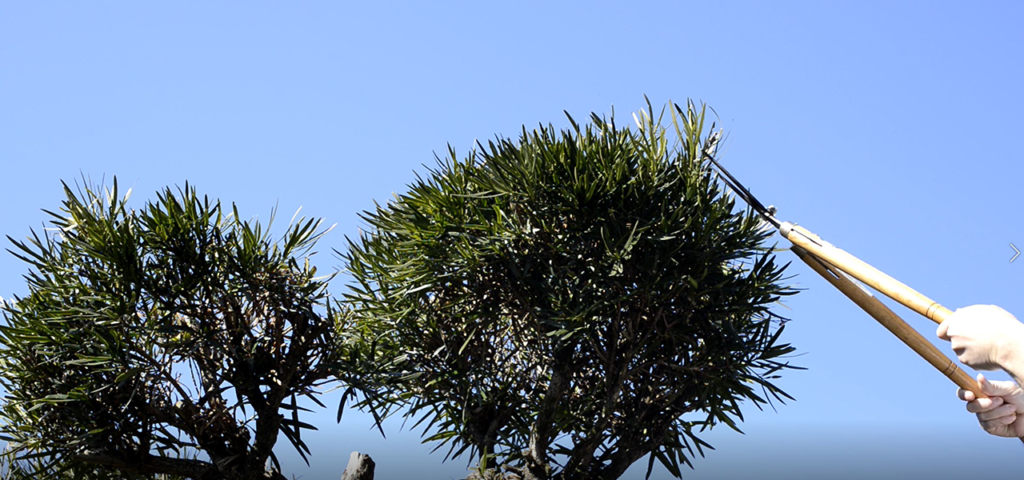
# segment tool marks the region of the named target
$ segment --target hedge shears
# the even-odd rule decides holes
[[[872,294],[859,281],[938,324],[942,323],[953,312],[947,308],[847,252],[823,240],[812,232],[791,222],[781,222],[775,216],[776,210],[773,206],[766,207],[759,201],[709,153],[704,154],[718,171],[723,182],[768,224],[778,230],[781,235],[792,243],[791,250],[813,270],[824,278],[944,375],[962,389],[973,392],[976,398],[987,398],[976,381],[961,369],[955,363]]]

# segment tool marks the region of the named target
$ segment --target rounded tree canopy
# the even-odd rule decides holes
[[[39,460],[17,463],[12,468],[34,476],[57,475],[70,467],[75,478],[142,478],[162,474],[172,478],[235,479],[285,479],[278,469],[267,470],[267,461],[277,464],[274,447],[281,432],[304,458],[308,451],[300,432],[314,427],[300,421],[296,397],[305,396],[317,403],[318,386],[330,378],[336,318],[325,287],[329,277],[318,277],[307,256],[322,233],[319,220],[298,219],[278,241],[269,236],[269,225],[238,218],[238,212],[198,194],[187,184],[176,192],[167,188],[137,210],[128,207],[128,195],[119,195],[115,178],[113,188],[85,187],[76,192],[65,185],[66,198],[58,212],[53,212],[45,235],[14,242],[13,253],[29,265],[28,294],[5,304],[0,329],[0,381],[7,395],[0,409],[0,432],[9,443],[8,459]]]
[[[691,102],[671,109],[674,139],[651,106],[635,115],[636,129],[617,126],[614,119],[592,115],[590,123],[559,130],[551,126],[523,129],[518,139],[496,138],[459,159],[453,150],[403,195],[361,216],[370,226],[343,255],[356,282],[346,298],[363,333],[361,350],[379,374],[344,379],[370,394],[362,404],[377,412],[408,405],[408,414],[426,421],[430,440],[450,445],[450,456],[469,450],[480,457],[482,470],[495,463],[525,478],[616,478],[644,455],[661,461],[674,475],[704,444],[695,431],[721,422],[735,428],[744,399],[756,405],[789,397],[772,383],[793,347],[779,342],[782,321],[768,307],[793,291],[782,284],[784,267],[777,265],[766,241],[770,236],[754,213],[738,209],[710,170],[705,157],[715,155],[720,132],[704,133],[705,108]]]

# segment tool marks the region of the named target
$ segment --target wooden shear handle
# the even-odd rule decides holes
[[[818,236],[800,227],[785,221],[780,227],[780,231],[784,237],[813,255],[909,308],[938,324],[945,320],[953,312],[934,301],[854,256],[822,240]]]
[[[843,272],[824,261],[810,254],[803,248],[796,246],[791,248],[798,257],[870,315],[924,359],[961,388],[971,391],[979,398],[987,398],[974,379],[962,370],[950,359],[936,347],[869,292],[848,278]]]
[[[935,368],[961,388],[972,392],[978,398],[988,398],[981,390],[977,382],[962,370],[949,358],[867,290],[850,279],[845,271],[825,259],[811,253],[792,239],[794,245],[791,250],[805,263],[859,306]],[[811,243],[820,249],[832,254],[867,277],[872,279],[870,273],[877,272],[874,283],[862,278],[856,278],[882,291],[895,300],[939,323],[952,313],[947,309],[853,256],[820,240],[815,236],[819,243]],[[801,241],[810,240],[805,229],[805,233],[789,234]],[[891,290],[885,291],[879,289],[880,285]],[[906,302],[912,302],[913,307]],[[1024,437],[1019,439],[1024,442]]]

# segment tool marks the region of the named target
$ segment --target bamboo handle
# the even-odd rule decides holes
[[[792,251],[816,272],[823,277],[913,350],[961,388],[971,391],[979,398],[988,398],[981,390],[976,381],[963,371],[956,364],[873,295],[845,276],[842,271],[815,257],[801,247],[793,246]]]
[[[968,375],[925,338],[869,292],[849,279],[843,271],[812,255],[806,250],[795,245],[791,250],[809,266],[864,310],[939,371],[961,388],[973,392],[977,398],[987,398],[975,380]],[[1024,443],[1024,438],[1019,439]]]
[[[780,228],[782,235],[794,244],[838,269],[861,281],[903,305],[937,323],[942,323],[952,312],[929,298],[854,256],[826,242],[803,228],[785,221]]]

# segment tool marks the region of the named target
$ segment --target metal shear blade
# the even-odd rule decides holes
[[[752,195],[750,191],[739,182],[732,174],[713,158],[713,156],[705,152],[704,155],[721,175],[719,176],[734,192],[739,197],[760,215],[766,221],[778,229],[781,224],[774,216],[776,210],[774,206],[770,206],[766,207]]]

